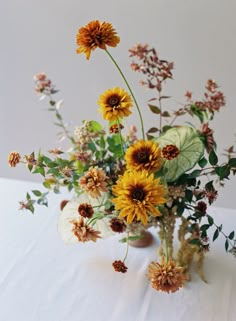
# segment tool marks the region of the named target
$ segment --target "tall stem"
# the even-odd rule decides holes
[[[169,255],[168,244],[166,231],[165,224],[163,224],[164,242],[165,240],[165,252],[166,260],[168,263],[169,259]]]
[[[145,139],[144,128],[144,126],[141,112],[136,99],[130,86],[125,76],[117,63],[113,57],[107,49],[105,50],[108,55],[118,70],[126,85],[129,90],[130,93],[138,111],[139,116],[140,120],[142,133],[143,139]]]

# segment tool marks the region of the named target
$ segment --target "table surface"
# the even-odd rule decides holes
[[[235,271],[236,259],[229,254],[225,253],[223,239],[218,239],[211,246],[211,251],[206,258],[204,268],[208,284],[202,282],[194,272],[191,282],[187,283],[183,289],[173,294],[160,293],[152,289],[146,277],[147,267],[152,260],[156,260],[156,249],[158,245],[158,240],[148,248],[130,248],[127,262],[128,270],[126,274],[113,272],[112,261],[124,258],[125,245],[119,242],[119,236],[88,243],[68,245],[64,244],[57,231],[57,219],[60,212],[59,207],[60,200],[64,196],[51,194],[49,207],[38,206],[34,215],[27,211],[19,211],[19,201],[24,200],[26,192],[41,187],[37,183],[17,181],[8,179],[0,179],[1,220],[0,231],[0,321],[122,321],[236,321],[236,275]],[[236,210],[212,207],[210,211],[216,222],[223,223],[224,229],[227,233],[236,228]]]

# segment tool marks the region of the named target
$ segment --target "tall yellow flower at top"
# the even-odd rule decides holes
[[[117,121],[118,118],[128,117],[131,113],[130,108],[131,107],[133,106],[133,102],[129,94],[123,89],[118,87],[114,87],[113,89],[109,89],[104,92],[104,93],[100,95],[98,103],[100,107],[99,110],[101,112],[104,119],[110,121]]]
[[[79,47],[77,49],[77,53],[84,53],[89,60],[92,51],[93,51],[97,48],[101,49],[106,50],[106,46],[116,47],[120,40],[120,39],[117,35],[117,33],[111,24],[106,22],[101,22],[97,20],[89,22],[86,26],[79,28],[76,38],[76,42]]]

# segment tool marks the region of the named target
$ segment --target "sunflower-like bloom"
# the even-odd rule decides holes
[[[141,221],[143,225],[147,225],[149,216],[153,216],[154,217],[162,215],[157,207],[157,206],[162,205],[166,202],[165,193],[166,195],[166,190],[164,185],[160,184],[160,178],[154,179],[154,174],[150,174],[145,171],[126,171],[123,176],[120,177],[116,185],[114,185],[112,189],[113,193],[116,197],[111,200],[115,205],[115,210],[120,211],[119,216],[121,218],[125,218],[128,224],[132,223],[134,220]]]
[[[106,180],[108,178],[103,170],[96,167],[90,167],[88,171],[89,172],[86,172],[84,176],[80,178],[79,183],[81,188],[91,196],[95,198],[97,198],[101,196],[101,192],[107,192],[108,190],[106,186],[107,186]]]
[[[162,166],[163,162],[163,160],[161,156],[161,149],[159,149],[159,145],[156,142],[149,140],[150,141],[140,140],[128,148],[125,155],[126,164],[128,169],[133,169],[137,171],[144,170],[146,170],[150,172],[154,172],[159,170]]]
[[[98,103],[99,107],[100,105],[99,112],[101,112],[104,119],[110,121],[115,121],[119,118],[127,117],[131,114],[130,107],[134,106],[130,96],[125,90],[118,87],[114,87],[113,89],[109,89],[104,92],[104,93],[100,95]]]
[[[84,53],[89,60],[92,51],[93,51],[97,48],[101,49],[106,50],[106,46],[116,47],[119,42],[120,42],[120,38],[118,37],[116,32],[111,23],[103,22],[96,20],[90,22],[85,26],[80,28],[76,36],[76,42],[79,47],[77,49],[77,53]]]
[[[157,290],[169,293],[170,292],[175,292],[180,289],[183,285],[184,281],[186,281],[187,277],[183,272],[183,268],[179,266],[177,266],[176,262],[172,261],[168,261],[170,262],[164,262],[161,266],[158,262],[153,262],[149,265],[147,277],[151,282],[152,287]]]

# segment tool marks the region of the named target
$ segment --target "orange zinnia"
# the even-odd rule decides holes
[[[79,47],[77,49],[77,53],[84,53],[87,59],[89,59],[92,51],[98,48],[106,50],[106,46],[116,47],[119,42],[120,42],[120,38],[118,37],[116,32],[112,25],[112,24],[105,22],[101,22],[97,20],[89,22],[86,26],[79,28],[76,38],[76,42]]]

